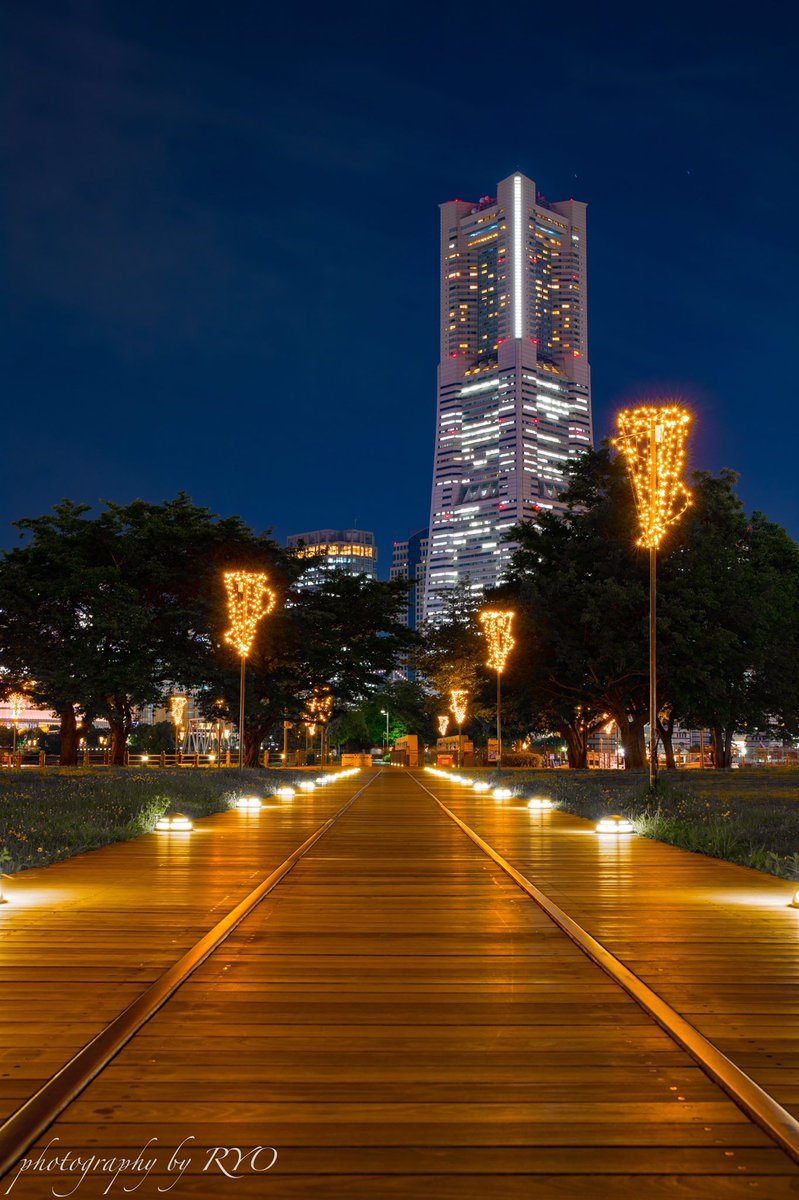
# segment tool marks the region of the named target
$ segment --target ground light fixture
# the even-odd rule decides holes
[[[551,810],[553,807],[553,803],[551,799],[541,796],[532,796],[528,802],[528,808],[534,810]]]
[[[239,799],[236,804],[236,808],[242,811],[247,811],[260,810],[263,806],[261,799],[256,796],[244,796]]]
[[[184,814],[179,812],[170,815],[166,814],[159,819],[156,825],[156,830],[163,832],[189,832],[193,830],[193,825],[190,819]]]
[[[294,788],[287,786],[278,787],[276,794],[280,797],[285,798],[292,798],[295,796],[296,792]]]
[[[635,831],[634,826],[628,819],[620,815],[612,815],[607,817],[602,818],[598,823],[595,831],[600,834],[614,834],[631,833]]]
[[[310,792],[315,790],[316,784],[312,781],[304,781],[299,784],[299,789],[305,792]]]
[[[790,907],[799,909],[799,889],[795,890],[792,899],[788,906]]]
[[[510,788],[498,787],[493,790],[492,794],[495,799],[501,800],[510,799],[512,795]]]
[[[474,791],[482,793],[491,790],[490,784],[484,781],[476,781],[473,785]]]

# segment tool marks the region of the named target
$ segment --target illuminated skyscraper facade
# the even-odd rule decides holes
[[[312,558],[316,560],[303,574],[297,584],[302,588],[320,587],[325,581],[326,574],[335,569],[355,575],[365,575],[371,578],[377,578],[378,553],[374,532],[355,529],[338,530],[322,529],[291,535],[287,539],[287,548],[300,557]]]
[[[516,173],[498,184],[496,197],[486,196],[476,203],[457,200],[441,205],[441,345],[438,384],[437,436],[430,520],[430,539],[424,614],[433,617],[442,610],[445,592],[465,582],[477,595],[500,581],[513,549],[501,536],[521,520],[534,520],[538,511],[557,507],[569,462],[593,443],[587,332],[586,252],[586,204],[573,200],[549,204],[538,195],[534,181]]]

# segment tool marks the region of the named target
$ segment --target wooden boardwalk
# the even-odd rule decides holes
[[[174,1182],[171,1195],[214,1198],[232,1195],[359,1200],[494,1197],[506,1198],[727,1197],[761,1196],[768,1200],[799,1196],[799,1169],[623,991],[582,953],[502,871],[460,831],[412,777],[398,771],[379,775],[354,805],[65,1112],[43,1140],[79,1152],[136,1154],[151,1136],[157,1138],[158,1163],[134,1194],[147,1197]],[[279,1161],[268,1175],[231,1181],[202,1171],[206,1147],[276,1146]],[[622,905],[633,874],[621,847],[598,866],[609,897],[620,872],[619,901],[606,914],[619,935],[627,929]],[[83,949],[90,962],[123,965],[126,945],[111,935],[113,921]],[[480,820],[498,820],[497,836],[518,838],[518,853],[526,852],[529,830],[485,804]],[[16,1180],[12,1196],[47,1197],[54,1177],[25,1175]],[[187,1137],[191,1163],[180,1180],[168,1169],[169,1153]],[[226,870],[226,852],[211,833],[205,874]],[[100,1196],[108,1177],[82,1182],[78,1195]],[[441,797],[466,809],[475,803],[444,784]],[[262,876],[266,838],[248,861],[254,875]],[[213,820],[218,834],[233,828],[237,813]],[[167,912],[180,929],[180,896],[173,894]],[[134,960],[145,952],[140,934],[128,946]],[[57,983],[51,970],[48,995],[58,1005]],[[115,981],[105,975],[110,1011]],[[164,959],[156,954],[144,970],[156,970]],[[738,945],[746,964],[749,942]]]
[[[0,1117],[4,1118],[184,952],[364,783],[357,777],[287,802],[267,796],[268,807],[260,817],[234,811],[203,819],[192,836],[154,834],[72,858],[52,866],[20,873],[5,889],[10,902],[0,907]]]
[[[594,835],[594,823],[560,812],[532,813],[522,800],[497,801],[466,788],[425,775],[419,779],[431,791],[724,1052],[790,1111],[799,1118],[799,910],[787,906],[795,889],[790,882],[643,838],[604,838]]]

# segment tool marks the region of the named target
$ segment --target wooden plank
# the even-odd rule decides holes
[[[207,962],[68,1109],[47,1135],[80,1152],[139,1147],[152,1135],[165,1147],[192,1136],[196,1146],[269,1144],[278,1147],[281,1167],[266,1179],[236,1181],[237,1194],[309,1197],[496,1197],[498,1175],[503,1197],[696,1197],[797,1195],[799,1170],[637,1005],[574,946],[402,773],[386,773]],[[225,1185],[195,1171],[179,1183],[183,1194],[220,1197]],[[32,1195],[21,1178],[15,1194]]]

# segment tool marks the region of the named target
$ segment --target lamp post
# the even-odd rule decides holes
[[[677,521],[691,502],[691,494],[683,480],[690,413],[680,406],[645,406],[618,413],[619,436],[613,441],[627,459],[641,531],[637,544],[649,549],[649,706],[650,728],[649,773],[650,788],[654,790],[657,784],[657,720],[656,631],[657,551],[669,527]]]
[[[501,674],[504,669],[508,656],[515,643],[511,630],[514,614],[511,610],[485,610],[478,615],[483,626],[488,648],[487,666],[496,670],[497,678],[497,767],[501,767],[502,755],[501,712]]]
[[[273,610],[275,603],[275,595],[267,586],[268,575],[262,572],[230,571],[224,573],[224,581],[227,593],[228,609],[231,626],[224,636],[226,641],[237,649],[240,657],[239,761],[239,770],[243,771],[244,759],[245,703],[245,676],[246,660],[251,648],[258,622]]]
[[[387,752],[389,747],[389,711],[386,709],[381,709],[381,713],[386,716],[385,744],[385,752]]]
[[[450,711],[454,717],[458,728],[458,767],[462,767],[462,749],[461,745],[462,731],[462,726],[466,719],[467,713],[467,709],[468,691],[460,689],[452,689],[450,692],[451,700]]]

